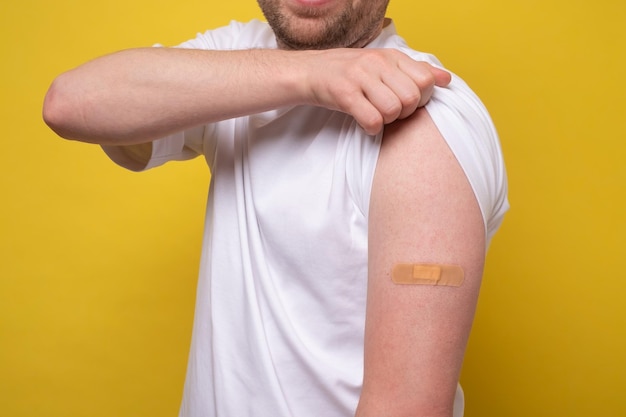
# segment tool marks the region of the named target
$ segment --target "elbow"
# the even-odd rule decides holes
[[[81,114],[80,109],[73,96],[68,90],[63,73],[53,81],[45,96],[42,111],[42,117],[47,126],[51,129],[58,135],[66,139],[75,139],[73,132],[77,126],[76,116]]]

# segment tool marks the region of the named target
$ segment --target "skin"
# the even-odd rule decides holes
[[[323,49],[353,47],[363,47],[379,34],[381,30],[387,6],[389,0],[356,1],[300,0],[288,0],[284,1],[268,0],[258,0],[259,5],[277,37],[280,46],[284,49],[302,50],[307,49]]]
[[[368,133],[375,134],[386,124],[410,114],[428,101],[435,85],[447,85],[451,75],[422,62],[416,62],[398,51],[386,49],[337,49],[305,51],[263,50],[225,51],[192,50],[173,48],[144,48],[121,51],[98,58],[60,75],[53,82],[44,100],[43,117],[47,124],[63,138],[108,145],[130,145],[149,142],[160,137],[198,125],[296,104],[315,105],[351,114]]]
[[[399,111],[393,111],[384,121],[386,127],[372,190],[369,224],[368,298],[366,320],[364,383],[361,397],[356,413],[356,417],[452,417],[457,382],[479,292],[485,254],[484,225],[477,202],[464,174],[427,112],[416,107],[404,107]],[[284,49],[359,47],[370,42],[382,29],[387,0],[322,2],[316,10],[293,0],[258,0]],[[466,275],[465,283],[459,289],[423,286],[398,286],[391,281],[390,272],[394,264],[401,261],[457,264],[462,266]],[[401,83],[402,78],[395,74],[386,84]],[[395,91],[404,91],[405,85],[397,87]],[[382,64],[372,64],[379,69]]]
[[[450,82],[450,74],[422,62],[416,62],[401,53],[391,50],[358,50],[352,47],[363,46],[380,33],[384,23],[384,13],[388,0],[259,0],[260,5],[277,33],[280,50],[212,51],[185,50],[170,48],[147,48],[122,51],[93,60],[61,75],[54,80],[44,100],[43,117],[47,124],[64,138],[108,145],[137,145],[194,126],[290,105],[308,104],[341,111],[352,115],[368,134],[380,133],[384,125],[408,116],[430,99],[434,85],[445,86]]]
[[[485,255],[485,236],[482,216],[473,192],[464,173],[426,110],[422,108],[406,119],[395,122],[386,128],[375,174],[370,203],[369,230],[368,295],[366,319],[364,377],[363,388],[356,417],[452,417],[454,397],[479,292]],[[464,283],[459,287],[447,287],[420,285],[397,285],[392,282],[390,274],[395,263],[432,263],[461,265],[465,273]]]
[[[484,227],[478,204],[462,170],[427,112],[422,107],[431,97],[434,87],[450,83],[449,73],[415,61],[398,51],[381,49],[360,49],[381,32],[388,0],[258,0],[278,38],[279,50],[211,51],[152,48],[126,50],[95,59],[57,77],[44,98],[43,120],[62,137],[124,149],[140,170],[153,139],[194,126],[290,105],[308,104],[351,114],[369,135],[385,130],[372,190],[369,224],[369,263],[363,391],[356,412],[357,417],[451,417],[454,394],[477,299],[484,259]],[[452,263],[464,267],[466,278],[462,287],[397,286],[389,278],[393,264],[400,262]]]

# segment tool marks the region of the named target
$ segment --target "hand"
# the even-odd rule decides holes
[[[322,51],[316,51],[313,59],[306,63],[309,69],[307,86],[312,104],[351,114],[368,134],[375,134],[381,131],[384,125],[409,116],[418,108],[425,105],[431,97],[435,86],[445,87],[451,80],[451,75],[446,71],[435,67],[425,62],[416,61],[400,51],[392,49],[333,49]]]

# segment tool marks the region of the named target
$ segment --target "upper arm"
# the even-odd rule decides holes
[[[485,254],[485,227],[479,206],[466,176],[440,133],[425,110],[421,108],[408,119],[399,121],[386,128],[372,187],[369,217],[369,267],[365,346],[364,386],[357,415],[361,417],[382,415],[393,416],[452,416],[452,406],[464,352],[472,321],[480,285]],[[466,278],[460,287],[393,284],[390,271],[395,263],[433,263],[461,265]]]

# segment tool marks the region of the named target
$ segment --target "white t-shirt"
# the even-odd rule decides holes
[[[148,168],[173,160],[182,160],[204,154],[212,174],[207,213],[193,334],[180,417],[352,417],[359,399],[363,373],[363,348],[367,271],[367,224],[371,185],[380,148],[381,135],[367,136],[352,117],[342,113],[312,106],[296,106],[207,125],[155,141]],[[448,88],[438,88],[426,108],[464,170],[474,190],[484,218],[488,242],[508,209],[506,178],[497,136],[485,109],[468,87],[456,75]],[[276,48],[275,38],[267,23],[252,21],[248,23],[232,22],[229,26],[201,34],[180,47],[204,49]],[[433,56],[413,51],[396,34],[392,23],[368,47],[396,48],[415,58],[441,66]],[[462,416],[463,398],[458,390],[454,417]],[[122,164],[121,153],[108,147],[107,154]]]

